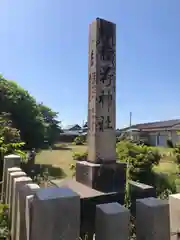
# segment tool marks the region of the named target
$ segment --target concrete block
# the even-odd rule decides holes
[[[28,177],[24,176],[25,177],[14,178],[13,187],[12,210],[11,227],[11,240],[16,240],[17,221],[17,217],[18,213],[17,215],[18,207],[16,206],[18,206],[17,202],[18,198],[18,193],[23,186],[28,183],[31,183],[32,181],[32,179]]]
[[[8,155],[4,157],[3,168],[3,182],[2,187],[1,200],[4,204],[5,202],[5,195],[7,180],[6,182],[7,170],[9,168],[16,167],[20,167],[20,164],[21,160],[20,156],[12,154],[10,155]]]
[[[128,240],[129,238],[130,230],[129,232],[130,220],[130,211],[118,203],[114,202],[115,203],[109,203],[105,204],[97,205],[96,212],[96,228],[95,232],[96,236],[96,240],[120,240],[118,239],[124,240]]]
[[[139,240],[144,239],[159,240],[161,239],[166,240],[170,240],[170,227],[169,210],[169,206],[168,201],[164,200],[157,199],[152,197],[153,198],[149,198],[137,200],[136,207],[136,229],[137,239]]]
[[[156,197],[156,192],[154,187],[149,185],[138,182],[133,181],[129,181],[128,183],[129,193],[131,204],[131,213],[134,217],[136,214],[136,200],[138,199],[142,199],[152,197]]]
[[[26,197],[25,214],[26,222],[25,220],[26,228],[26,240],[30,240],[30,224],[32,224],[32,204],[34,197],[34,195],[30,195]]]
[[[30,236],[30,240],[41,240],[39,239],[48,240],[52,239],[55,240],[65,239],[72,240],[79,239],[80,227],[80,199],[79,195],[68,188],[45,188],[39,190],[35,193],[34,198],[32,204],[32,224]]]
[[[16,239],[18,240],[22,240],[27,239],[26,222],[27,217],[26,214],[26,197],[30,195],[32,196],[35,192],[39,190],[40,188],[37,184],[33,183],[31,183],[24,185],[19,191],[18,197],[17,214],[16,234]]]
[[[177,237],[180,232],[180,194],[178,193],[179,194],[175,194],[169,195],[169,201],[170,217],[170,226],[172,237],[171,235],[171,240],[174,239],[178,239]]]
[[[12,217],[12,207],[13,191],[13,187],[14,179],[17,178],[21,177],[26,176],[26,173],[21,171],[19,172],[14,172],[10,173],[9,180],[9,190],[8,197],[9,213],[9,219],[13,218]]]
[[[5,198],[5,203],[8,204],[9,202],[8,203],[9,199],[9,192],[10,178],[10,173],[15,172],[21,172],[22,171],[21,168],[17,167],[11,167],[13,168],[8,168],[7,171],[6,179],[7,185],[6,183]]]

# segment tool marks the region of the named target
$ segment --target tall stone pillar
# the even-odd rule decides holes
[[[98,18],[90,25],[89,31],[88,74],[88,156],[87,161],[77,162],[76,167],[76,181],[77,181],[97,190],[104,192],[114,192],[112,191],[124,192],[124,188],[126,179],[126,164],[122,163],[116,163],[116,84],[116,26],[114,23]]]
[[[116,111],[116,24],[97,18],[90,26],[89,33],[89,49],[88,80],[88,150],[88,161],[94,163],[111,162],[116,161],[116,135],[115,131]]]

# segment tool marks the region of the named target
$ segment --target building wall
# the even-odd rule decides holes
[[[174,130],[171,132],[172,136],[172,140],[173,144],[175,144],[179,142],[180,142],[180,136],[177,132],[177,131]]]
[[[166,147],[167,145],[167,141],[169,138],[169,133],[171,132],[167,131],[156,131],[158,132],[154,131],[156,132],[150,132],[149,135],[149,140],[151,145],[156,146],[162,146]]]
[[[151,134],[153,133],[149,133],[149,144],[153,146],[156,146],[156,133]]]
[[[151,145],[156,146],[162,146],[167,147],[167,140],[170,139],[172,140],[173,144],[175,144],[180,141],[180,135],[178,134],[176,130],[171,130],[167,131],[163,131],[151,132],[149,134],[149,141]]]

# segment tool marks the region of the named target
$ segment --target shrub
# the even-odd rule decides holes
[[[83,145],[85,141],[83,136],[77,136],[74,140],[74,144],[77,145]]]
[[[4,240],[6,239],[10,239],[8,238],[10,235],[9,229],[8,227],[9,223],[8,218],[8,206],[3,204],[0,204],[0,239]]]
[[[75,152],[73,155],[73,159],[77,161],[86,161],[87,159],[88,152],[87,151],[83,153]]]
[[[168,139],[167,142],[167,146],[170,148],[174,148],[174,146],[172,140]]]
[[[154,186],[156,190],[156,194],[159,198],[163,199],[167,199],[169,194],[173,194],[176,193],[176,188],[175,177],[167,174],[161,173],[153,173],[151,180],[151,185],[153,185]]]
[[[87,160],[88,152],[87,151],[83,153],[81,153],[75,152],[73,155],[73,159],[76,161],[86,161]],[[71,163],[69,168],[72,172],[72,176],[76,175],[75,174],[76,168],[76,164],[75,163]]]
[[[73,162],[72,165],[71,163],[69,169],[72,171],[72,175],[74,178],[76,170],[76,166]]]
[[[153,149],[153,148],[143,145],[138,145],[133,143],[129,141],[122,141],[117,144],[117,155],[119,160],[123,162],[127,162],[128,164],[128,178],[133,180],[135,181],[139,181],[143,183],[148,183],[152,173],[153,166],[159,164],[160,159],[160,155],[158,151]]]
[[[180,173],[180,144],[176,144],[173,150],[173,153],[175,158],[175,162],[178,166],[179,171]]]

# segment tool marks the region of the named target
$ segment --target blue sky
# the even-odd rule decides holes
[[[54,110],[59,112],[59,119],[63,121],[63,125],[77,123],[81,124],[87,118],[87,104],[88,76],[87,72],[88,48],[88,24],[97,17],[104,18],[117,24],[117,127],[122,127],[129,124],[129,112],[132,111],[132,122],[134,123],[175,118],[180,118],[180,30],[180,0],[174,0],[93,0],[89,1],[85,0],[0,0],[0,7],[1,11],[0,18],[0,29],[1,33],[0,42],[0,72],[7,78],[15,81],[30,92],[37,100],[43,102]]]

